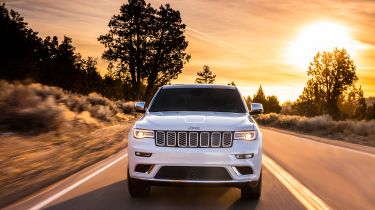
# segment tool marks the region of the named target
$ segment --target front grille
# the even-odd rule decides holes
[[[158,172],[155,176],[156,179],[179,180],[198,180],[213,181],[232,180],[232,179],[228,172],[225,168],[221,167],[211,167],[191,166],[164,166],[160,168]]]
[[[233,139],[232,132],[208,132],[204,131],[200,132],[180,131],[155,131],[155,142],[156,146],[167,147],[187,147],[192,148],[199,147],[203,148],[207,147],[218,148],[225,148],[232,147]]]

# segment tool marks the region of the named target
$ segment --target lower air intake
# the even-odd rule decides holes
[[[198,180],[207,181],[215,181],[232,180],[232,179],[228,172],[225,168],[221,167],[208,167],[186,166],[163,166],[165,167],[161,167],[155,177],[156,179],[179,180],[187,180],[200,181]]]

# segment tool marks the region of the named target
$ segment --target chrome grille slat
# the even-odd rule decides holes
[[[211,147],[212,148],[227,148],[232,147],[233,143],[233,132],[213,131],[204,131],[200,132],[192,131],[155,131],[155,142],[156,146],[165,147],[187,147],[192,148],[196,147],[205,148]]]
[[[221,134],[218,132],[213,132],[211,135],[211,146],[214,147],[220,147],[221,143]]]
[[[203,147],[209,147],[210,142],[209,137],[210,136],[208,132],[201,132],[200,135],[200,146]]]
[[[164,146],[165,144],[165,132],[159,131],[157,131],[156,134],[156,145],[159,146]]]
[[[228,132],[224,132],[222,136],[222,147],[231,147],[232,145],[232,133]]]
[[[167,146],[176,146],[176,132],[167,132]]]
[[[187,141],[188,141],[187,137],[187,133],[185,132],[178,132],[178,146],[181,147],[186,147],[187,145]]]
[[[189,146],[192,147],[198,147],[198,140],[199,142],[198,137],[198,133],[196,132],[190,132],[189,135]]]

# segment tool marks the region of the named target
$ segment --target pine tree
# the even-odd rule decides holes
[[[211,72],[209,66],[205,65],[204,67],[203,65],[203,70],[199,72],[197,72],[197,76],[198,76],[195,81],[197,83],[213,84],[215,80],[216,76],[217,75],[214,75],[212,71]]]

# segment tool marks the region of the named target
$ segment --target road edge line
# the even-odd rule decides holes
[[[289,190],[295,197],[303,205],[308,209],[331,209],[328,205],[315,194],[311,191],[295,178],[286,171],[274,161],[269,157],[267,155],[263,154],[263,163],[266,168]]]
[[[43,208],[52,202],[56,200],[64,195],[69,192],[73,190],[84,183],[96,176],[120,161],[128,156],[128,153],[126,153],[118,158],[99,169],[82,179],[76,182],[68,187],[46,199],[42,201],[30,208],[28,209],[31,210],[38,210]]]

